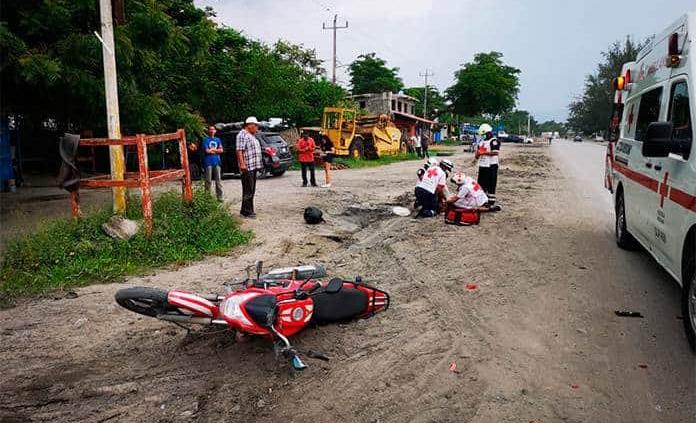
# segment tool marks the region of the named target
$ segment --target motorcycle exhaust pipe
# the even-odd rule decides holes
[[[205,325],[210,325],[214,322],[212,318],[208,318],[191,316],[177,315],[157,315],[157,319],[178,323],[185,323]]]

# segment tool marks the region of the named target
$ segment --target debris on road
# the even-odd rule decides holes
[[[632,311],[618,311],[618,310],[614,312],[617,316],[622,317],[640,318],[644,318],[644,317],[640,312]]]
[[[457,374],[461,373],[457,368],[456,362],[452,362],[449,368],[450,371]]]
[[[466,289],[469,290],[476,290],[478,287],[479,286],[475,283],[467,283],[466,285]]]

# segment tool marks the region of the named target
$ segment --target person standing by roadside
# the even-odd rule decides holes
[[[420,138],[420,142],[421,146],[422,154],[421,158],[430,158],[428,151],[429,143],[430,142],[429,137],[425,134],[427,133],[423,132]]]
[[[488,197],[490,206],[494,205],[496,200],[497,172],[498,174],[500,143],[494,135],[492,127],[487,124],[482,124],[478,132],[481,137],[475,155],[479,162],[479,167],[478,182]]]
[[[302,136],[298,141],[296,147],[298,151],[298,159],[301,165],[302,183],[302,187],[307,187],[308,183],[307,176],[307,170],[310,170],[310,180],[313,187],[317,187],[315,176],[315,160],[314,153],[316,146],[314,141],[306,132],[302,132]]]
[[[223,192],[221,178],[221,160],[219,155],[223,153],[223,149],[221,141],[218,137],[215,137],[216,129],[212,124],[208,129],[208,137],[205,137],[202,142],[202,148],[204,155],[203,160],[203,164],[205,171],[205,186],[206,192],[210,193],[212,186],[213,178],[215,182],[216,197],[218,201],[223,201]]]
[[[256,187],[256,175],[258,170],[263,166],[261,149],[260,144],[255,135],[258,129],[258,120],[253,116],[247,118],[245,122],[244,127],[237,136],[236,141],[236,152],[240,173],[241,171],[242,193],[242,201],[240,214],[244,217],[254,219],[256,216],[254,209],[254,199]]]
[[[422,155],[421,143],[420,138],[416,135],[415,130],[410,138],[410,141],[413,146],[418,157],[420,158],[424,157]]]
[[[323,164],[325,175],[325,184],[321,187],[325,188],[329,188],[332,186],[331,167],[334,160],[335,148],[330,138],[326,136],[322,136],[321,147],[323,154]]]

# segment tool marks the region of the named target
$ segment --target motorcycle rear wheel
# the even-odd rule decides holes
[[[156,317],[159,315],[166,314],[177,309],[168,303],[168,292],[157,288],[139,287],[120,289],[115,295],[115,299],[118,304],[127,309],[136,313],[151,317]]]

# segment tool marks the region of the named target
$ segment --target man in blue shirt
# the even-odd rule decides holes
[[[216,196],[219,201],[223,201],[223,194],[221,178],[221,160],[220,156],[223,152],[222,142],[219,138],[215,137],[216,129],[213,125],[208,128],[209,136],[203,139],[201,146],[203,154],[203,164],[205,171],[206,183],[205,185],[206,191],[210,192],[213,178],[215,179]]]

